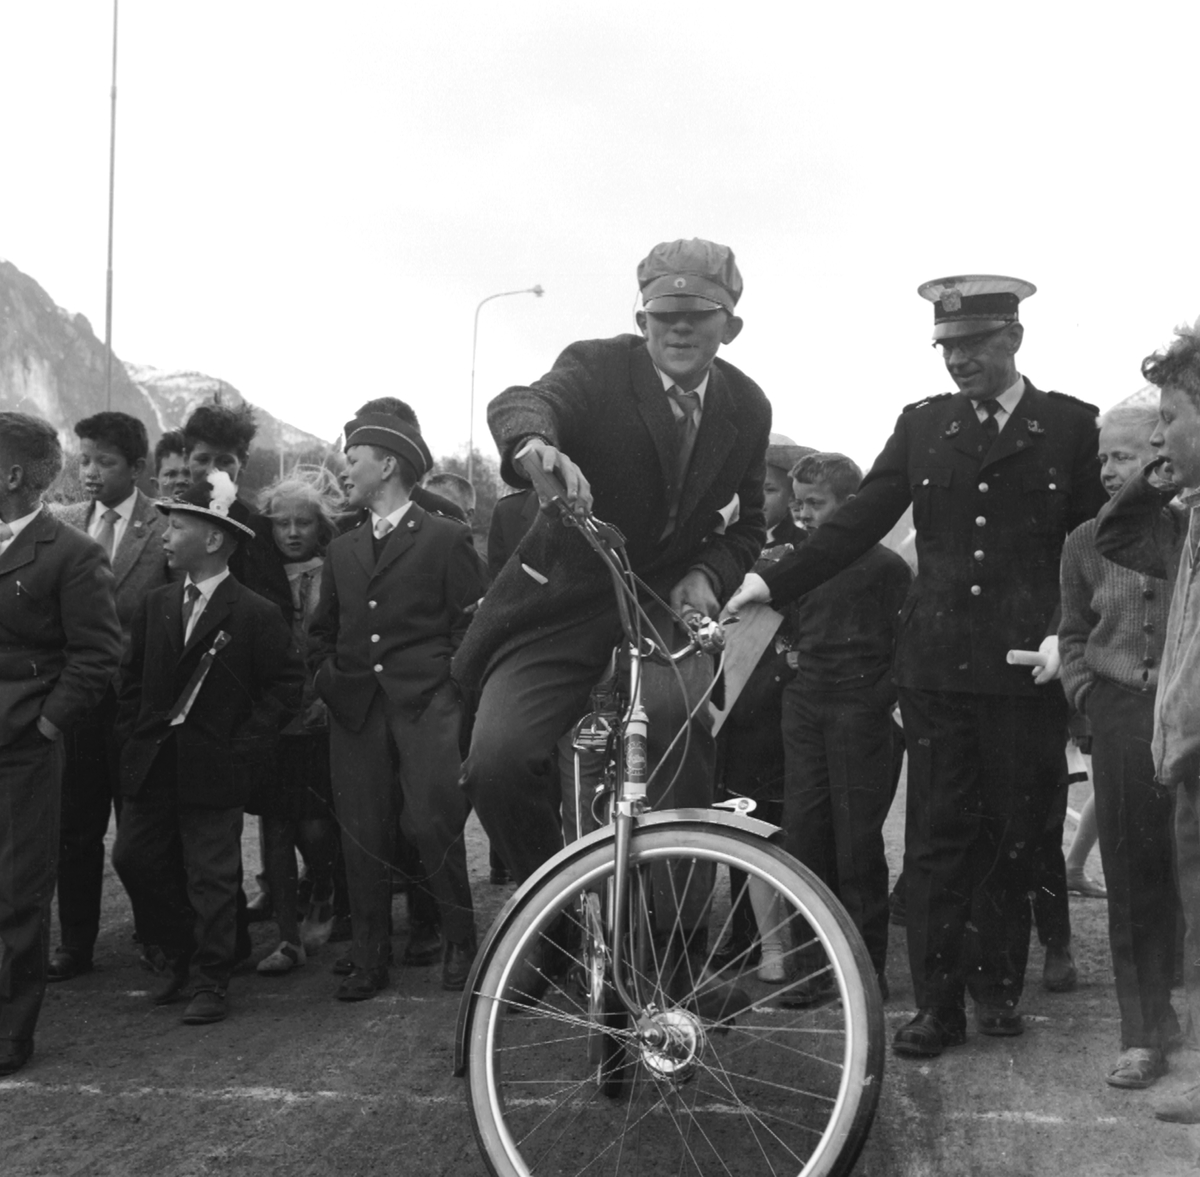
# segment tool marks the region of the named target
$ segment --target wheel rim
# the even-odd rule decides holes
[[[724,1172],[811,1174],[836,1171],[849,1152],[856,1153],[878,1093],[878,1065],[864,1041],[877,1018],[861,982],[853,944],[823,906],[824,899],[774,851],[753,851],[730,839],[728,848],[679,844],[678,836],[639,840],[634,898],[648,942],[632,962],[629,976],[671,1041],[647,1046],[627,1019],[597,1019],[597,988],[580,993],[567,978],[554,981],[534,1008],[515,1016],[503,997],[521,959],[588,887],[598,891],[611,871],[611,852],[602,849],[580,864],[573,878],[551,878],[542,892],[541,912],[503,936],[478,989],[469,1075],[477,1130],[494,1173],[593,1173]],[[709,988],[713,950],[732,927],[730,893],[723,883],[703,909],[710,941],[697,949],[695,904],[686,917],[699,872],[720,864],[736,866],[768,886],[785,909],[778,922],[792,930],[801,914],[817,930],[810,942],[790,944],[793,961],[804,958],[803,970],[786,986],[758,981],[748,952],[735,962],[714,1005]],[[824,975],[832,977],[833,997],[806,1009],[783,1009],[779,998]],[[666,893],[675,929],[688,925],[673,950],[656,916]],[[574,955],[586,959],[586,934]],[[594,1051],[597,1040],[609,1046],[603,1058]]]

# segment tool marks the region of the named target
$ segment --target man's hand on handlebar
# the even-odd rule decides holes
[[[593,500],[590,485],[579,466],[559,449],[539,439],[533,439],[522,448],[521,455],[535,455],[546,473],[556,475],[563,484],[567,504],[579,515],[584,515],[591,510]],[[546,507],[548,503],[539,490],[539,499],[541,506]]]
[[[670,593],[670,606],[677,613],[685,617],[694,612],[713,619],[719,615],[720,606],[708,576],[700,569],[693,569],[676,584]]]
[[[757,602],[766,603],[770,601],[770,591],[762,577],[752,572],[746,575],[742,583],[726,604],[723,617],[735,614],[745,605]]]

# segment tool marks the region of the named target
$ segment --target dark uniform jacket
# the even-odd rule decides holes
[[[254,789],[266,786],[273,769],[279,734],[299,709],[304,676],[300,654],[277,606],[244,586],[232,574],[218,585],[184,646],[182,617],[184,582],[151,591],[134,622],[130,651],[122,672],[116,733],[123,742],[120,759],[121,792],[133,798],[140,792],[164,742],[174,732],[179,803],[208,808],[242,807]],[[166,718],[222,630],[231,640],[218,652],[183,724],[171,728]]]
[[[377,563],[370,520],[330,542],[323,571],[320,599],[309,629],[308,659],[317,691],[339,723],[353,732],[361,730],[376,691],[382,688],[390,701],[418,716],[450,674],[450,660],[468,626],[470,609],[484,593],[483,565],[474,549],[470,530],[457,521],[428,513],[414,502],[388,537]]]
[[[908,407],[857,494],[814,534],[800,552],[763,574],[775,602],[789,600],[824,582],[882,538],[912,502],[919,569],[903,607],[896,660],[897,685],[918,689],[1032,696],[1039,692],[1028,667],[1006,665],[1010,649],[1035,650],[1057,624],[1060,555],[1066,534],[1097,512],[1106,498],[1098,476],[1096,408],[1061,393],[1038,391],[1026,378],[1025,391],[991,449],[984,454],[986,437],[969,397],[950,393]]]
[[[489,422],[502,459],[501,476],[514,487],[528,484],[512,462],[520,440],[538,433],[577,462],[592,486],[595,514],[624,533],[633,569],[664,595],[694,566],[708,573],[720,601],[731,595],[760,554],[764,534],[763,478],[772,410],[760,388],[736,368],[717,358],[712,365],[699,430],[680,498],[675,530],[663,541],[676,479],[677,425],[643,338],[624,335],[573,344],[557,359],[552,371],[529,387],[511,387],[489,404]],[[469,688],[477,686],[491,662],[522,646],[531,634],[543,635],[611,609],[614,598],[609,573],[575,530],[543,512],[520,542],[516,555],[498,576],[476,616],[455,662],[455,677]],[[740,518],[725,528],[720,512],[738,495]],[[521,568],[524,563],[548,581],[544,585]]]
[[[0,555],[0,749],[27,735],[42,715],[61,730],[68,730],[101,699],[118,668],[121,650],[121,631],[114,602],[113,576],[103,549],[94,541],[54,517],[45,506]]]

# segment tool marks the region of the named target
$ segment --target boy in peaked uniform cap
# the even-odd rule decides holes
[[[908,888],[908,947],[918,1013],[895,1037],[896,1053],[927,1058],[966,1040],[967,921],[978,926],[980,964],[969,979],[979,1032],[1002,1037],[1021,1033],[1020,999],[1030,936],[1030,849],[1039,841],[1065,768],[1066,702],[1055,682],[1060,555],[1066,534],[1096,513],[1104,500],[1097,457],[1096,408],[1062,394],[1042,392],[1018,372],[1014,361],[1023,337],[1017,306],[1035,287],[1016,278],[971,274],[925,283],[918,293],[935,303],[934,343],[959,391],[908,406],[858,492],[797,553],[744,584],[729,603],[731,610],[750,600],[791,601],[831,578],[881,539],[912,503],[920,568],[901,613],[895,668],[909,760],[905,877]],[[1047,665],[1041,669],[1007,665],[1008,650],[1045,650]]]
[[[405,836],[417,846],[440,910],[444,937],[443,986],[454,991],[464,986],[476,950],[475,927],[462,833],[469,809],[458,783],[461,765],[458,743],[463,709],[458,689],[450,678],[450,661],[466,630],[470,611],[484,593],[483,569],[466,526],[428,512],[411,500],[411,492],[433,463],[416,424],[390,412],[366,412],[345,426],[347,466],[344,483],[350,507],[368,510],[362,523],[329,544],[318,606],[309,631],[309,659],[318,693],[329,706],[331,717],[331,764],[335,807],[342,830],[353,926],[352,967],[336,994],[341,1001],[369,999],[388,983],[392,863],[398,810]]]
[[[277,606],[239,583],[227,567],[237,544],[254,539],[254,531],[231,514],[237,488],[225,472],[214,471],[176,498],[156,504],[169,520],[163,543],[171,569],[186,573],[183,581],[151,591],[135,619],[119,697],[118,735],[124,739],[119,770],[124,803],[113,864],[144,917],[146,935],[161,948],[171,964],[169,979],[154,1001],[164,1005],[183,993],[193,963],[199,975],[183,1022],[202,1025],[226,1017],[226,991],[235,962],[237,892],[240,878],[243,807],[252,790],[269,785],[279,733],[299,709],[304,670],[289,627]],[[171,846],[181,844],[187,879],[186,892],[181,890]]]

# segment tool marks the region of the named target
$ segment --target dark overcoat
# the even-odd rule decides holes
[[[1068,532],[1095,515],[1106,499],[1098,473],[1096,408],[1061,393],[1039,391],[1026,379],[1025,392],[990,450],[971,400],[962,394],[947,394],[907,407],[856,496],[819,529],[802,549],[763,574],[774,601],[787,601],[824,582],[880,540],[912,502],[919,569],[902,610],[896,660],[897,685],[917,689],[1025,696],[1038,695],[1029,667],[1007,665],[1008,650],[1036,650],[1046,635],[1056,632],[1061,549]]]
[[[419,715],[450,676],[451,658],[466,631],[471,613],[485,589],[483,564],[474,549],[470,530],[455,520],[426,512],[414,502],[389,537],[376,562],[370,520],[330,542],[324,567],[318,606],[309,628],[308,662],[315,675],[315,688],[340,724],[351,731],[361,730],[377,689],[411,714]]]
[[[44,507],[0,555],[0,749],[26,736],[41,715],[61,730],[68,730],[98,702],[115,675],[121,656],[121,631],[114,602],[113,575],[104,551],[96,542],[57,519]]]
[[[642,338],[624,334],[613,339],[576,342],[563,352],[550,372],[530,386],[509,388],[489,404],[489,421],[501,458],[501,475],[514,487],[529,484],[512,463],[517,446],[528,435],[539,434],[577,463],[591,484],[595,515],[622,531],[634,570],[663,596],[694,567],[708,573],[719,601],[729,598],[760,554],[764,534],[763,479],[772,409],[761,389],[735,367],[719,359],[713,361],[696,442],[683,486],[674,531],[663,541],[676,481],[677,428],[670,404]],[[542,511],[492,585],[455,660],[455,677],[468,688],[477,688],[489,666],[536,636],[543,636],[613,607],[613,591],[608,572],[576,531]],[[722,512],[737,496],[738,518],[727,525]],[[532,568],[546,583],[529,574],[522,565]]]
[[[122,670],[116,733],[123,742],[120,757],[121,794],[136,798],[163,744],[173,731],[176,737],[177,778],[180,804],[210,808],[241,808],[254,790],[268,785],[280,732],[299,710],[304,677],[302,659],[277,605],[244,586],[231,574],[217,586],[185,646],[183,639],[183,581],[152,591],[133,623],[130,650]],[[200,662],[222,630],[231,640],[218,652],[184,723],[169,727],[167,716],[189,683]]]

